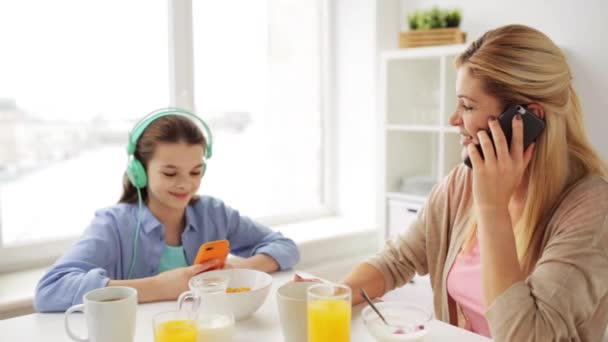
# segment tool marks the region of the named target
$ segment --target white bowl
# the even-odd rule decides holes
[[[379,342],[423,341],[428,331],[428,323],[433,315],[429,311],[418,306],[395,301],[389,301],[387,302],[379,302],[374,304],[387,321],[388,325],[386,325],[369,305],[363,309],[362,314],[365,325],[369,333]]]
[[[229,277],[228,288],[241,288],[246,287],[252,289],[249,291],[241,292],[227,293],[228,301],[232,312],[236,320],[241,320],[250,316],[258,310],[266,300],[272,286],[272,277],[267,273],[259,271],[247,269],[224,269],[205,272],[194,277],[202,276],[207,277],[215,275],[221,275]]]

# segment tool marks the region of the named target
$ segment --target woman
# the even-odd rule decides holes
[[[228,239],[230,244],[231,253],[244,258],[231,266],[241,268],[249,268],[269,272],[292,267],[299,259],[299,252],[293,241],[241,215],[218,199],[207,196],[199,197],[197,193],[206,167],[206,158],[211,156],[211,141],[207,146],[207,140],[195,123],[200,123],[211,137],[206,124],[193,114],[180,109],[167,109],[152,113],[137,124],[131,133],[128,150],[132,157],[124,177],[124,190],[118,205],[99,210],[79,241],[58,260],[40,281],[36,289],[35,306],[39,311],[63,311],[72,305],[82,302],[83,295],[93,289],[108,286],[129,286],[137,289],[140,302],[175,300],[181,292],[188,291],[188,281],[192,276],[218,265],[217,259],[198,265],[192,265],[200,245],[209,241]],[[143,205],[137,205],[141,198]]]
[[[591,146],[586,135],[580,103],[572,84],[572,76],[562,51],[544,34],[527,26],[509,25],[489,31],[469,46],[456,60],[458,107],[449,120],[461,133],[462,158],[471,157],[473,168],[461,165],[434,188],[416,221],[402,234],[391,241],[372,259],[357,266],[344,280],[353,290],[353,304],[362,302],[358,288],[363,288],[375,298],[405,284],[416,274],[429,274],[434,295],[435,316],[439,319],[501,341],[600,341],[608,320],[608,185],[606,178],[606,166]],[[513,138],[509,147],[496,117],[512,104],[522,105],[545,122],[546,127],[534,144],[524,151],[522,144],[523,126],[520,116],[512,121]],[[482,145],[483,156],[474,145]],[[491,131],[495,144],[490,139],[487,129]]]

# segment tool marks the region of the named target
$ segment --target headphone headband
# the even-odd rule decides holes
[[[200,123],[203,127],[207,140],[207,144],[205,156],[205,159],[210,159],[212,156],[212,146],[213,144],[211,131],[206,123],[200,117],[193,113],[184,109],[176,107],[169,107],[156,110],[148,114],[138,121],[130,132],[129,135],[127,147],[127,152],[129,156],[133,156],[135,152],[137,143],[138,140],[149,125],[156,120],[162,117],[172,115],[180,115],[191,119]]]

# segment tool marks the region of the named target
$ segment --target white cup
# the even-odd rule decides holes
[[[318,284],[317,282],[290,282],[281,286],[277,291],[277,300],[279,313],[279,317],[284,339],[284,341],[293,342],[308,342],[307,315],[307,289],[311,286]]]
[[[83,304],[74,305],[68,309],[65,313],[64,319],[65,329],[69,337],[76,341],[107,342],[132,342],[134,338],[136,320],[137,292],[135,288],[116,286],[118,287],[106,287],[93,290],[86,293],[83,297]],[[68,318],[72,312],[83,312],[86,320],[89,337],[81,337],[74,334],[70,327]]]

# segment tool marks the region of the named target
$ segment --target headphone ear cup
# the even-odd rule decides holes
[[[207,168],[207,166],[206,162],[203,161],[202,166],[201,175],[201,179],[204,176]]]
[[[127,175],[131,183],[134,187],[139,189],[144,188],[147,184],[147,176],[143,164],[137,159],[133,158],[128,164],[127,169]]]

